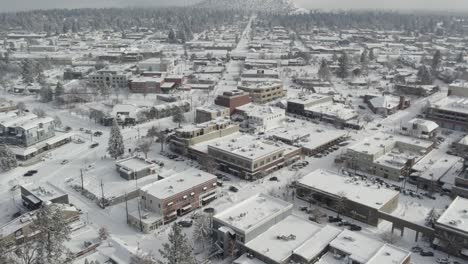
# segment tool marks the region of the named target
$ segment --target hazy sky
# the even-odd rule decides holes
[[[300,6],[309,8],[326,9],[351,9],[349,8],[360,9],[425,9],[445,11],[449,10],[464,11],[468,11],[468,0],[293,0]],[[36,9],[63,8],[98,7],[120,7],[140,5],[177,5],[193,3],[201,0],[0,0],[0,12],[24,10]]]

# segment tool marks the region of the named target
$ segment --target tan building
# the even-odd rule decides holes
[[[230,115],[230,110],[229,108],[213,104],[213,105],[198,107],[196,110],[196,116],[195,121],[197,124],[206,122],[222,117],[229,117]]]
[[[430,141],[398,135],[394,135],[383,133],[377,133],[349,147],[346,152],[348,168],[396,181],[402,180],[404,176],[409,176],[409,170],[432,149],[434,143]]]
[[[264,177],[273,171],[289,164],[300,156],[301,149],[293,146],[289,146],[281,142],[265,141],[259,140],[255,137],[250,135],[242,135],[237,137],[228,139],[222,139],[212,143],[208,144],[208,155],[214,159],[218,164],[219,169],[247,180],[255,180]]]
[[[282,82],[272,82],[269,81],[265,82],[242,82],[239,86],[238,84],[238,89],[247,92],[251,96],[252,102],[261,104],[269,102],[283,97],[286,95],[286,91],[283,88]]]
[[[185,126],[176,130],[175,134],[170,140],[170,148],[174,151],[178,153],[184,154],[188,154],[188,147],[192,145],[200,143],[217,138],[222,137],[235,133],[239,131],[239,126],[235,124],[228,118],[219,118],[214,120],[199,124]]]

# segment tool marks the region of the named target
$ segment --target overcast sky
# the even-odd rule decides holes
[[[468,0],[294,0],[299,6],[316,9],[398,9],[424,9],[445,11],[449,10],[462,11],[468,11]],[[101,7],[119,7],[134,6],[163,5],[179,5],[193,3],[201,0],[0,0],[0,12],[36,9],[63,8]]]

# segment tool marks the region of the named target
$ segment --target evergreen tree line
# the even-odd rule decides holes
[[[205,9],[194,7],[173,7],[169,8],[134,8],[76,9],[36,10],[32,11],[0,14],[0,30],[7,30],[11,28],[19,28],[35,32],[43,32],[49,35],[71,32],[77,32],[93,30],[111,30],[119,32],[131,29],[138,29],[144,27],[154,30],[168,30],[172,29],[183,32],[189,37],[193,33],[201,32],[211,27],[215,27],[224,24],[233,24],[236,20],[237,13],[230,10],[221,10]]]

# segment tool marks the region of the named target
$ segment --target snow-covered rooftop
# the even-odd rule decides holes
[[[137,157],[131,157],[126,159],[120,160],[116,162],[116,166],[123,167],[130,171],[139,171],[143,170],[147,168],[153,168],[157,165],[153,163]]]
[[[414,146],[418,146],[422,149],[426,149],[432,146],[433,143],[429,141],[399,135],[383,133],[380,132],[372,136],[367,137],[359,142],[347,148],[355,152],[368,154],[373,155],[386,149],[395,147],[396,143],[401,143]]]
[[[292,209],[293,205],[282,200],[263,194],[257,194],[237,204],[222,212],[215,215],[214,218],[222,222],[232,228],[240,231],[241,232],[247,232],[252,229],[275,217],[282,213]]]
[[[397,264],[404,263],[404,262],[411,254],[410,252],[394,246],[392,245],[386,244],[378,250],[374,255],[366,264]]]
[[[330,244],[330,246],[338,250],[347,254],[351,259],[356,261],[359,263],[365,263],[372,258],[375,253],[384,245],[384,243],[360,233],[347,230],[345,230],[337,236]]]
[[[342,230],[336,227],[329,225],[327,225],[312,236],[306,241],[302,245],[295,249],[293,253],[300,256],[308,262],[312,261],[315,258],[329,245],[331,241],[337,237],[342,231]]]
[[[432,103],[432,107],[443,110],[468,114],[468,98],[464,97],[456,96],[447,96],[438,101],[433,104]]]
[[[149,184],[140,188],[141,192],[145,192],[161,200],[163,200],[178,194],[182,192],[190,189],[194,187],[212,180],[217,180],[216,176],[206,172],[200,170],[195,168],[191,168],[184,171],[156,182]]]
[[[297,140],[298,145],[310,149],[315,149],[325,144],[335,140],[346,135],[346,133],[341,130],[336,129],[313,124],[296,119],[294,123],[287,123],[283,126],[271,130],[266,133],[267,136],[272,136],[276,138],[281,140],[293,142]]]
[[[370,102],[374,108],[380,108],[391,109],[396,107],[399,105],[400,101],[399,97],[388,95],[383,95],[385,96],[376,97],[371,99]]]
[[[309,221],[300,218],[296,216],[289,216],[249,242],[245,246],[251,250],[252,250],[266,256],[271,259],[276,263],[282,263],[289,258],[294,251],[296,249],[320,230],[320,226]]]
[[[344,195],[347,199],[372,208],[379,209],[389,202],[392,199],[398,196],[399,192],[385,188],[381,188],[376,185],[369,183],[352,181],[352,179],[348,177],[342,176],[332,172],[320,169],[318,169],[306,175],[297,182],[301,185],[312,188],[337,196]]]
[[[208,147],[217,150],[230,153],[245,159],[254,160],[262,157],[268,155],[275,153],[283,153],[286,149],[283,144],[266,140],[262,141],[251,135],[242,135],[242,136],[228,140],[220,140],[208,145]]]
[[[450,205],[445,211],[439,218],[436,223],[468,234],[468,199],[464,198],[458,196]]]
[[[438,181],[448,173],[453,167],[457,166],[462,167],[463,159],[459,157],[450,155],[445,155],[445,153],[434,150],[427,155],[422,159],[414,165],[412,169],[416,171],[414,174],[421,178],[431,181]]]

